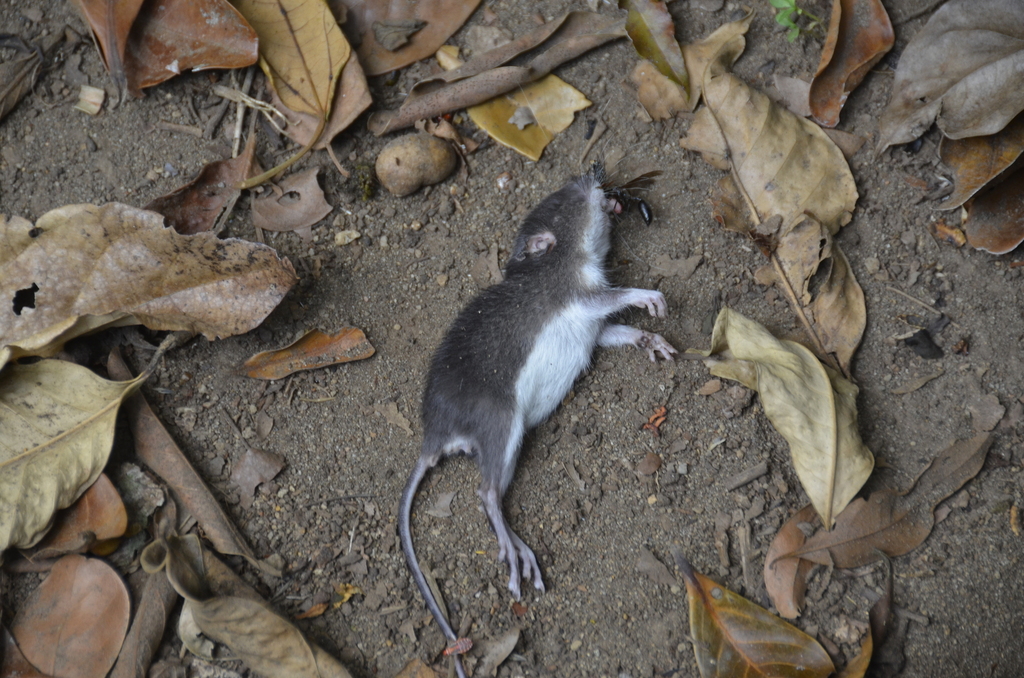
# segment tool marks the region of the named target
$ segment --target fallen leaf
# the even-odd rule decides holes
[[[870,666],[873,678],[896,678],[903,670],[906,660],[904,653],[904,647],[909,621],[907,617],[893,615],[893,571],[892,564],[888,557],[884,557],[886,565],[886,584],[882,595],[869,611],[870,635],[874,649],[871,658]]]
[[[765,556],[764,575],[765,586],[773,604],[781,616],[791,619],[797,618],[803,609],[807,575],[813,566],[813,562],[800,558],[779,558],[784,554],[797,550],[806,542],[806,536],[800,528],[800,523],[811,523],[816,515],[813,505],[807,505],[792,516],[779,530],[772,542]]]
[[[804,545],[785,554],[785,558],[797,556],[823,564],[831,564],[843,568],[859,567],[878,560],[880,552],[891,557],[906,554],[922,543],[930,534],[934,524],[934,510],[938,503],[952,495],[981,470],[993,439],[990,434],[981,434],[969,440],[958,441],[938,455],[920,476],[911,490],[901,495],[890,489],[875,490],[867,499],[855,499],[837,518],[832,531],[822,531],[810,538]]]
[[[425,663],[420,658],[414,658],[393,678],[438,678],[437,674]]]
[[[29,596],[14,619],[10,630],[25,658],[37,669],[56,678],[89,678],[106,675],[114,663],[128,627],[130,611],[128,590],[116,571],[103,561],[69,554],[55,563],[48,576]]]
[[[665,120],[673,117],[678,113],[691,110],[689,104],[689,98],[685,89],[658,71],[654,64],[645,60],[639,61],[630,76],[630,80],[637,86],[637,98],[653,120]]]
[[[172,192],[151,201],[144,209],[159,213],[165,217],[167,225],[184,236],[211,230],[224,211],[230,212],[242,191],[237,187],[240,183],[262,171],[255,157],[256,134],[250,136],[243,152],[238,157],[207,163],[194,179]]]
[[[944,137],[940,142],[939,153],[942,162],[952,169],[954,190],[950,196],[938,205],[939,209],[952,209],[962,205],[982,188],[1013,165],[1024,151],[1024,115],[1019,115],[1003,129],[992,135],[955,140]]]
[[[280,455],[247,446],[237,463],[233,467],[230,477],[231,482],[240,489],[240,504],[246,509],[250,508],[253,502],[253,497],[258,486],[275,478],[285,466],[284,460]]]
[[[694,571],[680,551],[674,551],[676,564],[684,576],[689,600],[690,628],[696,660],[702,677],[721,676],[745,676],[758,675],[779,677],[824,678],[835,670],[825,650],[811,637],[760,607]]]
[[[318,603],[320,604],[313,605],[307,610],[295,616],[294,619],[298,620],[314,618],[321,616],[327,611],[329,604],[327,603]]]
[[[73,0],[92,31],[107,69],[118,91],[119,99],[123,101],[128,88],[125,66],[125,55],[129,33],[144,0]]]
[[[398,409],[397,402],[390,401],[385,404],[375,406],[375,411],[380,415],[384,417],[387,422],[404,430],[410,436],[414,435],[411,427],[410,422]]]
[[[990,394],[983,396],[977,396],[967,401],[967,411],[971,416],[973,428],[977,432],[988,432],[994,429],[1006,413],[1006,409],[994,394]]]
[[[689,110],[694,110],[703,94],[706,76],[720,75],[732,66],[745,49],[745,35],[753,18],[753,12],[749,10],[744,18],[726,23],[698,42],[681,46],[689,77],[690,101]]]
[[[311,330],[287,347],[273,351],[258,353],[247,360],[243,365],[245,374],[251,378],[264,379],[281,379],[295,372],[368,358],[374,354],[375,350],[367,340],[363,332],[357,328],[346,327],[334,335],[328,335],[318,330]]]
[[[369,2],[362,0],[340,0],[347,8],[346,32],[351,36],[359,36],[358,58],[370,76],[381,75],[401,68],[432,55],[452,35],[462,26],[479,4],[481,0],[419,0],[415,3]],[[394,26],[407,21],[424,22],[423,26],[408,36],[408,43],[394,50],[382,45],[373,27],[375,23],[384,26]]]
[[[136,393],[126,401],[125,410],[139,460],[166,482],[180,503],[201,524],[205,536],[220,553],[243,556],[256,567],[273,576],[280,576],[280,571],[268,562],[257,559],[245,540],[202,479],[181,451],[141,394]],[[128,378],[132,375],[118,353],[114,352],[108,357],[107,370],[113,378]]]
[[[639,556],[635,566],[636,571],[647,576],[656,584],[668,586],[677,586],[678,582],[665,565],[652,553],[648,549],[641,547]]]
[[[160,647],[168,620],[178,604],[178,595],[165,576],[158,574],[147,574],[130,629],[125,638],[109,678],[146,678],[147,670]]]
[[[140,561],[148,573],[163,571],[177,592],[186,599],[185,606],[203,636],[224,645],[253,672],[266,676],[316,676],[320,678],[351,678],[350,674],[337,660],[308,639],[289,621],[275,612],[257,593],[214,556],[203,549],[196,535],[169,535],[160,537],[146,548]]]
[[[31,92],[37,81],[41,68],[43,57],[42,50],[14,35],[1,35],[0,40],[0,48],[16,49],[20,54],[16,57],[0,63],[0,121],[4,118],[17,104],[24,96]]]
[[[721,391],[722,387],[722,382],[718,379],[713,379],[708,381],[697,391],[698,395],[707,396]]]
[[[657,472],[662,467],[662,461],[660,456],[655,453],[647,453],[643,459],[639,463],[637,467],[637,472],[645,476],[650,476]]]
[[[642,58],[651,62],[661,74],[683,88],[685,95],[689,96],[689,77],[681,48],[675,36],[675,25],[665,3],[657,0],[619,0],[619,7],[628,11],[625,28],[637,52]]]
[[[810,83],[796,78],[775,74],[772,80],[780,98],[780,102],[787,110],[800,117],[807,117],[811,115],[809,99]]]
[[[97,479],[73,505],[55,514],[53,525],[42,540],[31,549],[23,552],[27,559],[45,559],[58,557],[70,553],[82,553],[91,548],[98,542],[123,536],[128,526],[126,509],[114,485],[106,475],[101,473]]]
[[[367,128],[377,136],[411,126],[418,120],[477,105],[511,91],[518,93],[508,98],[516,103],[501,120],[507,121],[519,106],[527,105],[533,109],[540,125],[546,124],[539,113],[544,107],[536,102],[538,94],[527,99],[519,89],[548,75],[553,68],[609,41],[625,36],[624,19],[587,12],[576,11],[543,25],[514,41],[477,57],[457,68],[420,81],[411,90],[399,109],[376,112],[368,119]],[[502,65],[526,52],[530,53],[530,60],[511,67]],[[552,117],[562,118],[566,113],[562,110],[553,110]]]
[[[866,311],[862,292],[847,261],[832,238],[849,219],[857,198],[855,183],[843,155],[818,126],[783,109],[729,73],[705,81],[705,106],[699,110],[681,146],[700,152],[708,163],[731,172],[717,183],[712,199],[716,219],[726,228],[748,235],[769,256],[777,274],[775,280],[802,321],[813,346],[825,360],[834,359],[837,367],[846,370],[866,327]],[[826,281],[816,290],[812,287],[819,280]]]
[[[53,355],[68,339],[108,326],[141,323],[152,329],[200,331],[210,339],[247,332],[259,325],[297,280],[292,265],[267,246],[235,239],[220,240],[210,233],[183,236],[163,226],[162,216],[118,203],[103,206],[73,205],[47,212],[33,224],[17,216],[9,220],[0,214],[0,239],[8,246],[0,255],[0,298],[7,300],[0,313],[0,367],[12,358],[30,355]]]
[[[482,676],[496,676],[498,667],[504,662],[513,651],[519,640],[520,629],[515,629],[495,639],[479,641],[477,645],[483,655],[480,664],[473,675]]]
[[[121,382],[111,382],[76,364],[54,360],[44,360],[30,365],[10,365],[0,377],[0,407],[6,414],[0,418],[0,501],[6,508],[0,512],[0,552],[9,547],[28,548],[36,544],[46,532],[56,511],[70,506],[96,481],[107,462],[111,448],[117,411],[125,397],[137,389],[143,378]]]
[[[1016,248],[1024,239],[1024,171],[1018,170],[990,189],[971,198],[964,206],[967,216],[962,226],[968,243],[973,247],[995,254],[1004,254]]]
[[[841,110],[849,95],[860,83],[873,66],[891,49],[894,43],[894,31],[887,13],[880,0],[835,0],[825,42],[817,71],[810,85],[809,100],[810,111],[815,120],[825,127],[834,127],[838,124]]]
[[[375,38],[384,49],[393,52],[407,44],[411,35],[420,30],[426,25],[425,21],[414,19],[401,19],[382,22],[374,22],[371,26]]]
[[[317,180],[319,167],[313,167],[298,173],[290,175],[279,184],[278,188],[252,201],[253,224],[258,228],[278,232],[294,231],[307,244],[312,242],[312,226],[331,213],[333,208],[326,200]]]
[[[905,339],[904,343],[913,350],[915,354],[924,359],[933,360],[941,359],[943,356],[943,351],[935,342],[930,332],[926,329],[921,329]]]
[[[852,659],[847,664],[837,675],[836,678],[864,678],[865,675],[870,665],[873,652],[873,642],[872,635],[869,633],[864,636],[859,653]]]
[[[217,68],[233,69],[245,67],[256,63],[258,54],[257,35],[237,10],[225,0],[162,0],[158,2],[143,2],[131,27],[124,55],[124,64],[129,91],[136,96],[141,96],[141,89],[151,87],[187,70]]]
[[[890,393],[897,395],[904,395],[918,390],[931,381],[943,375],[944,371],[940,366],[936,372],[920,377],[911,381],[904,385],[891,389]]]
[[[437,499],[432,507],[424,512],[429,515],[441,519],[453,516],[450,506],[457,492],[447,492],[441,494]]]
[[[765,414],[789,445],[795,471],[812,503],[826,526],[846,507],[870,475],[874,462],[873,455],[860,438],[857,423],[856,397],[859,389],[851,382],[821,364],[807,348],[795,342],[776,339],[763,327],[729,308],[723,308],[715,322],[707,363],[713,375],[734,380],[759,393]]]
[[[847,160],[853,157],[860,149],[866,141],[864,137],[837,129],[823,128],[823,130],[830,140],[838,146]]]
[[[889,146],[909,142],[920,136],[936,121],[944,134],[953,139],[993,134],[1004,128],[1024,107],[1024,50],[1021,46],[1024,38],[1024,15],[1017,2],[1004,0],[951,0],[935,10],[926,24],[907,44],[896,71],[890,101],[880,117],[877,149],[879,153]]]

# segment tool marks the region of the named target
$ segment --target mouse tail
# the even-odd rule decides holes
[[[401,498],[399,513],[399,529],[401,544],[409,568],[427,606],[447,639],[450,646],[459,639],[452,628],[434,595],[419,565],[411,535],[411,514],[414,497],[428,470],[437,464],[438,457],[432,458],[428,455],[421,455],[409,478]],[[459,676],[464,676],[459,655],[455,654],[454,657]]]

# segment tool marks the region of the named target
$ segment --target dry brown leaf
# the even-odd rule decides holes
[[[907,44],[896,71],[891,98],[879,121],[878,153],[892,145],[909,142],[923,134],[935,120],[946,136],[956,139],[997,133],[1024,108],[1024,14],[1016,0],[950,0],[935,11],[926,24]]]
[[[658,71],[652,62],[641,60],[636,66],[630,76],[631,81],[637,86],[637,95],[638,99],[653,120],[664,120],[674,117],[677,113],[691,110],[689,99],[685,89]]]
[[[250,508],[253,502],[253,497],[258,486],[276,477],[285,466],[284,460],[280,455],[251,447],[247,447],[239,460],[235,463],[229,480],[240,489],[240,504],[246,509]]]
[[[414,86],[399,109],[374,113],[367,123],[368,129],[378,136],[412,126],[416,121],[485,102],[542,78],[557,66],[609,41],[625,36],[624,19],[577,11],[545,24],[516,40],[474,58],[460,67],[421,81]],[[503,65],[528,51],[531,60],[513,66]],[[530,105],[530,101],[522,101],[517,105]]]
[[[801,79],[775,74],[773,78],[774,86],[778,93],[779,101],[787,110],[800,117],[808,117],[811,113],[809,99],[810,83]]]
[[[255,157],[256,134],[252,134],[244,150],[238,157],[212,162],[204,166],[197,176],[185,185],[166,195],[154,199],[144,209],[163,214],[168,225],[180,234],[189,235],[211,230],[223,212],[231,210],[241,193],[238,187],[240,183],[262,171]]]
[[[973,247],[996,254],[1004,254],[1016,248],[1024,239],[1024,171],[1017,170],[997,185],[971,198],[964,206],[967,216],[962,226],[968,243]]]
[[[791,517],[780,529],[774,538],[765,556],[764,577],[766,589],[774,605],[781,616],[792,619],[799,616],[804,605],[804,597],[807,575],[813,565],[810,561],[799,558],[779,558],[784,554],[794,551],[805,543],[807,537],[798,525],[812,522],[817,514],[813,505],[807,505]]]
[[[652,553],[648,549],[641,547],[639,556],[635,565],[636,571],[647,576],[656,584],[668,586],[677,586],[678,582],[665,565]]]
[[[138,458],[169,485],[179,502],[201,525],[205,535],[219,552],[244,557],[257,567],[274,576],[280,576],[280,571],[265,561],[258,560],[205,483],[186,458],[141,394],[136,394],[127,400],[125,407]],[[107,363],[108,373],[116,378],[128,378],[132,375],[117,352],[110,354]]]
[[[430,56],[452,35],[462,26],[479,4],[481,0],[419,0],[413,3],[378,2],[363,0],[340,0],[347,8],[346,32],[350,37],[359,36],[361,40],[357,52],[368,74],[372,76],[379,75],[398,69]],[[392,27],[408,21],[420,21],[426,24],[408,36],[408,42],[397,49],[389,49],[380,43],[372,26],[376,23],[384,27]]]
[[[873,66],[891,49],[894,42],[894,32],[887,13],[880,0],[835,0],[825,43],[816,75],[811,83],[809,96],[810,110],[815,120],[825,127],[834,127],[838,124],[841,110],[848,96],[860,83]]]
[[[312,606],[306,611],[294,616],[294,620],[298,620],[314,618],[321,616],[326,612],[329,607],[329,603],[324,602]]]
[[[26,659],[44,673],[61,678],[92,678],[106,675],[114,663],[128,627],[130,608],[128,590],[116,571],[103,561],[70,554],[56,562],[45,580],[32,592],[19,611],[10,629]]]
[[[453,515],[450,506],[457,492],[449,492],[441,493],[436,500],[433,506],[425,511],[426,514],[441,519],[449,518]]]
[[[873,467],[873,456],[860,437],[857,424],[856,398],[858,390],[854,384],[821,364],[807,348],[795,342],[776,339],[761,325],[728,308],[723,308],[716,319],[707,363],[713,375],[734,380],[759,393],[765,414],[789,444],[794,467],[803,487],[825,525],[829,525],[857,493],[869,476]]]
[[[289,346],[273,351],[259,353],[248,359],[243,366],[248,377],[261,379],[280,379],[297,371],[319,368],[335,364],[368,358],[376,351],[366,338],[364,333],[357,328],[348,327],[343,329],[334,335],[328,335],[318,330],[311,330]]]
[[[652,63],[659,72],[683,89],[684,98],[689,97],[690,79],[681,48],[675,36],[675,24],[667,8],[666,3],[658,0],[619,0],[619,7],[628,11],[625,28],[638,54],[644,59]]]
[[[689,602],[690,627],[694,650],[701,676],[756,676],[824,678],[835,670],[826,652],[814,639],[760,607],[694,571],[681,552],[675,551],[676,563],[685,579]]]
[[[15,640],[5,626],[0,625],[0,663],[0,676],[15,678],[50,678],[29,663],[22,653]]]
[[[690,101],[689,110],[694,110],[702,96],[706,77],[720,75],[732,66],[745,49],[745,35],[753,18],[753,12],[748,12],[746,16],[739,20],[726,23],[698,42],[681,46],[689,77]]]
[[[148,669],[152,660],[160,646],[168,619],[177,606],[178,595],[165,576],[148,574],[139,599],[132,623],[110,675],[110,678],[145,678],[150,674]]]
[[[804,545],[785,554],[785,558],[797,556],[820,563],[845,568],[857,567],[879,560],[879,552],[892,557],[908,553],[924,541],[933,530],[935,506],[958,490],[981,470],[993,439],[987,432],[969,440],[958,441],[938,455],[920,476],[911,491],[901,494],[889,489],[878,490],[865,499],[854,500],[837,518],[832,531],[822,531],[810,538]]]
[[[842,153],[816,124],[800,118],[772,103],[767,97],[728,73],[706,80],[704,96],[708,105],[699,110],[681,146],[700,152],[706,161],[731,173],[718,183],[713,199],[716,219],[725,227],[749,235],[770,258],[780,286],[796,312],[818,354],[845,372],[867,324],[863,296],[848,264],[831,239],[849,219],[857,198],[856,186]],[[820,267],[828,267],[827,297],[811,308],[814,298],[827,296],[810,288]]]
[[[27,559],[48,559],[71,553],[81,553],[93,547],[97,542],[122,536],[127,528],[127,514],[120,496],[110,479],[103,473],[97,479],[73,505],[55,514],[53,526],[43,539],[31,549],[23,552]]]
[[[477,646],[482,654],[481,664],[473,674],[480,676],[496,676],[498,667],[505,661],[515,648],[519,640],[520,633],[519,629],[515,629],[495,639],[479,641]]]
[[[161,0],[156,2],[143,3],[132,25],[127,41],[124,63],[129,91],[134,95],[141,96],[141,89],[153,86],[187,70],[215,68],[242,68],[255,63],[258,55],[257,34],[227,0]]]
[[[253,224],[258,228],[278,232],[293,231],[307,244],[312,242],[312,226],[328,215],[334,209],[326,201],[322,190],[317,182],[319,167],[313,167],[289,176],[270,192],[252,201]]]
[[[0,375],[0,408],[5,414],[0,419],[0,506],[0,552],[9,547],[28,548],[37,543],[48,529],[55,512],[74,503],[97,478],[107,462],[111,448],[117,411],[125,397],[137,389],[142,379],[111,383],[77,364],[54,360],[45,360],[29,365],[11,365]]]
[[[960,206],[973,196],[983,187],[1002,175],[1005,170],[1011,168],[1024,151],[1024,114],[1018,116],[999,132],[992,135],[955,140],[944,137],[940,143],[939,154],[942,161],[952,169],[955,190],[947,199],[938,205],[939,209],[952,209]]]
[[[139,12],[144,0],[73,0],[92,31],[105,63],[122,101],[128,90],[128,86],[125,67],[126,49],[130,30]]]
[[[264,245],[234,239],[218,240],[211,232],[185,237],[163,226],[161,215],[117,203],[100,206],[72,204],[46,213],[34,224],[15,216],[10,221],[0,214],[0,238],[7,246],[0,254],[0,298],[7,300],[0,310],[0,366],[12,358],[28,355],[52,355],[70,338],[105,326],[141,323],[152,329],[199,331],[211,339],[243,333],[257,327],[297,281],[291,264]]]
[[[24,96],[28,94],[34,87],[41,69],[43,55],[40,49],[16,36],[10,35],[0,35],[0,48],[14,49],[20,52],[19,56],[0,63],[0,121],[4,118]]]

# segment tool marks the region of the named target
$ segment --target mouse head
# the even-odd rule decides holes
[[[622,203],[602,187],[603,169],[597,163],[591,171],[571,180],[559,190],[548,196],[526,217],[517,236],[506,272],[512,274],[519,270],[532,270],[542,266],[577,267],[581,268],[591,263],[603,263],[610,249],[612,224],[611,215],[622,213]]]

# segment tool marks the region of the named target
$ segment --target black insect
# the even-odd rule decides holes
[[[617,198],[625,206],[632,205],[636,206],[645,224],[650,225],[653,220],[653,212],[649,204],[637,194],[649,190],[655,180],[663,172],[656,170],[645,173],[621,184],[613,178],[609,177],[601,162],[595,162],[591,169],[592,175],[601,182],[601,186],[609,196]]]

